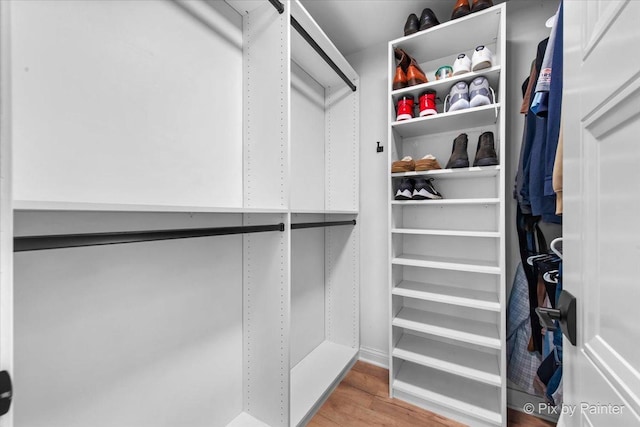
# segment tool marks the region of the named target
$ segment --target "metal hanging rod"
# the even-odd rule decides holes
[[[352,91],[356,91],[356,87],[343,72],[335,63],[317,43],[311,36],[299,23],[292,15],[291,18],[291,24],[298,32],[309,44],[341,78],[351,89]]]
[[[303,223],[291,224],[291,229],[317,228],[322,227],[326,227],[346,225],[355,225],[357,220],[353,220],[343,221],[319,222]]]
[[[291,24],[298,32],[328,64],[355,93],[356,87],[343,72],[310,35],[292,15],[291,17]],[[279,0],[268,0],[281,15],[284,11],[284,6]]]
[[[94,233],[54,235],[14,237],[14,252],[93,246],[133,243],[155,241],[227,235],[276,231],[282,232],[286,229],[283,223],[270,225],[238,226],[207,228],[181,229],[138,231]]]
[[[276,0],[269,0],[269,1],[276,9],[279,13],[280,14],[282,14],[284,11],[284,6],[280,1]]]

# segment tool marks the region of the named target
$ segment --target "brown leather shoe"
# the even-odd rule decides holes
[[[394,52],[395,57],[398,62],[398,64],[397,65],[401,67],[404,72],[406,73],[410,63],[410,59],[409,55],[402,49],[400,48],[396,48],[395,47]]]
[[[400,65],[399,64],[396,68],[395,76],[394,77],[392,87],[393,90],[396,90],[404,88],[408,86],[408,81],[406,73],[404,71]]]
[[[417,62],[414,58],[410,57],[410,63],[407,70],[407,74],[408,86],[412,86],[429,82],[424,72],[419,66]]]
[[[392,86],[392,90],[396,90],[404,88],[408,86],[407,70],[410,64],[410,59],[408,54],[403,50],[399,48],[395,48],[394,53],[395,57],[398,62]]]
[[[473,2],[471,8],[471,13],[473,13],[493,6],[493,4],[492,0],[473,0]]]
[[[460,18],[467,15],[471,12],[468,0],[457,0],[452,13],[451,18],[452,20]]]

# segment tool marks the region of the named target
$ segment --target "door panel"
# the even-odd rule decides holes
[[[640,355],[637,351],[637,344],[640,340],[640,327],[637,321],[640,292],[637,281],[640,276],[640,222],[636,221],[640,204],[640,108],[640,56],[630,53],[640,42],[640,32],[636,30],[640,15],[640,1],[591,1],[565,0],[564,52],[565,56],[563,113],[564,129],[564,249],[564,287],[578,298],[578,347],[572,347],[566,339],[564,344],[565,404],[567,408],[561,422],[573,426],[628,426],[640,424]]]

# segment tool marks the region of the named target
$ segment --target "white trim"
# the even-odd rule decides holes
[[[369,347],[361,346],[358,357],[362,361],[368,363],[387,369],[389,369],[389,354],[383,351]]]
[[[532,414],[524,411],[525,404],[532,403],[535,408],[540,408],[539,404],[545,403],[545,400],[539,396],[529,394],[523,391],[508,387],[507,390],[507,407],[514,410],[525,413],[532,416],[552,422],[558,421],[553,417],[547,414],[536,413]]]

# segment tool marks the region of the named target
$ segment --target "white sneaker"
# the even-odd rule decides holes
[[[494,59],[492,52],[489,49],[482,45],[476,47],[473,53],[471,64],[472,62],[471,70],[475,71],[491,67],[493,65]]]
[[[473,80],[469,86],[469,95],[470,101],[469,103],[471,108],[492,104],[494,101],[492,91],[486,78],[481,76]]]
[[[470,105],[469,100],[469,89],[467,83],[462,81],[455,84],[451,89],[445,100],[445,112],[451,112],[464,109],[469,108]],[[447,110],[447,101],[449,101],[449,107]]]
[[[466,54],[462,53],[457,56],[457,57],[453,65],[453,76],[457,75],[467,73],[471,71],[471,64],[472,62]]]

